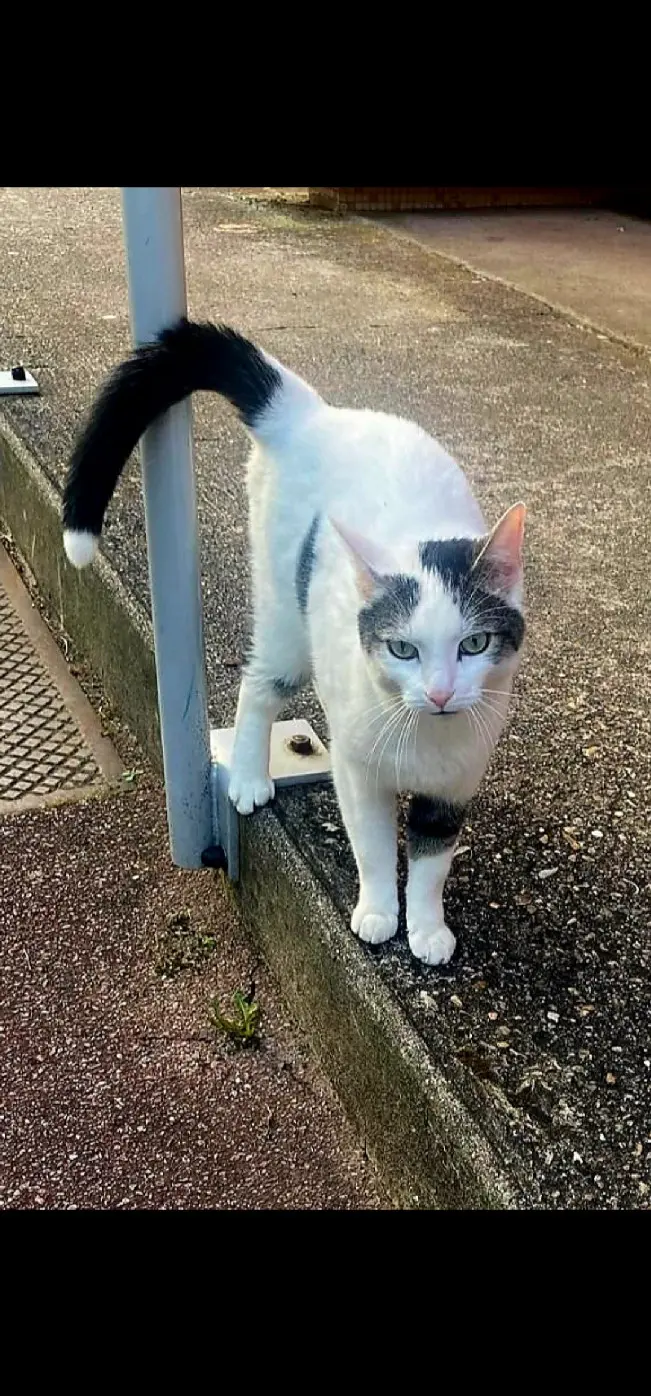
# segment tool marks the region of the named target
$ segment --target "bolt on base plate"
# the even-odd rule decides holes
[[[277,788],[323,780],[330,776],[331,766],[329,753],[305,718],[275,723],[272,728],[270,751],[270,774]],[[213,825],[219,832],[219,842],[225,853],[229,880],[236,882],[239,877],[239,817],[228,797],[228,789],[235,732],[235,728],[211,729],[211,772],[213,799]]]
[[[40,389],[36,380],[29,371],[20,366],[9,370],[0,370],[0,395],[21,395],[39,393]]]
[[[273,723],[270,750],[270,775],[277,786],[305,783],[322,779],[330,773],[330,754],[305,719],[294,720]],[[235,728],[211,729],[211,760],[230,769],[235,733]]]

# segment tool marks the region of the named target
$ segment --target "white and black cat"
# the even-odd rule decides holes
[[[378,412],[333,408],[300,378],[230,328],[181,321],[119,365],[102,388],[72,456],[64,497],[64,545],[70,562],[81,568],[95,556],[105,512],[121,470],[145,429],[166,409],[199,389],[217,391],[236,407],[255,444],[247,467],[255,629],[251,657],[241,682],[229,797],[244,816],[274,796],[268,766],[271,725],[287,697],[312,677],[329,724],[334,783],[358,868],[360,887],[351,927],[366,942],[378,944],[394,936],[398,922],[396,793],[409,793],[407,927],[413,955],[431,965],[449,961],[456,942],[444,919],[443,890],[466,807],[479,784],[503,725],[524,635],[522,553],[525,506],[515,503],[490,533],[462,470],[434,439],[412,422]]]

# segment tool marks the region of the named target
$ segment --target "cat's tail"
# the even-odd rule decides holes
[[[75,445],[69,465],[63,500],[64,546],[69,559],[76,567],[85,567],[96,554],[105,512],[125,463],[146,429],[163,413],[198,390],[216,391],[230,401],[253,436],[272,439],[281,435],[293,416],[321,401],[309,386],[234,330],[224,326],[191,322],[183,318],[134,353],[113,371],[101,389]]]

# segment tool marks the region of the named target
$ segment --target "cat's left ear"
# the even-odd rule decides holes
[[[521,501],[506,511],[493,530],[473,567],[488,563],[496,582],[507,592],[521,584],[523,571],[523,547],[526,506]]]
[[[367,600],[375,593],[383,577],[391,574],[395,569],[395,565],[388,551],[330,516],[329,521],[346,546],[348,552],[354,564],[357,583],[361,594]]]

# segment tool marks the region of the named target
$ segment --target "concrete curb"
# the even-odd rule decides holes
[[[491,1146],[437,1068],[417,1033],[407,1022],[326,894],[319,886],[271,808],[241,823],[241,883],[233,892],[251,930],[384,1179],[387,1188],[403,1209],[519,1209],[527,1205]],[[61,544],[60,498],[5,419],[0,414],[0,515],[33,573],[48,610],[70,634],[104,684],[107,693],[159,771],[161,763],[152,631],[103,556],[82,575],[66,563]]]

